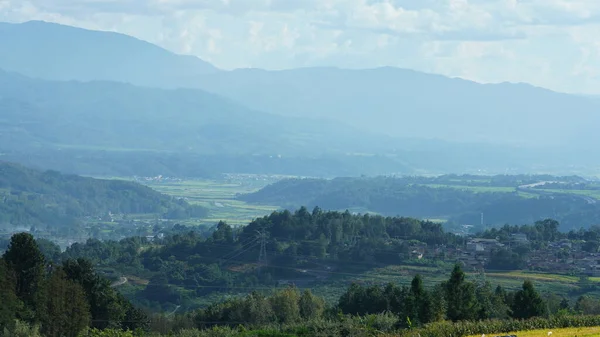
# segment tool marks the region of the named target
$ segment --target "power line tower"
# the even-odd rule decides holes
[[[258,260],[258,273],[260,274],[261,271],[263,267],[266,267],[268,262],[267,259],[266,245],[267,241],[267,233],[263,230],[259,231],[257,231],[257,236],[260,241],[260,248]]]

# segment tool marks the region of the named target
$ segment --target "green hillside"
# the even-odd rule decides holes
[[[206,216],[206,211],[203,207],[190,205],[183,200],[173,198],[155,191],[148,187],[136,183],[119,180],[103,180],[63,174],[53,171],[41,172],[12,163],[0,162],[0,225],[9,228],[13,227],[46,229],[51,232],[66,232],[85,221],[101,221],[111,214],[153,214],[172,219]]]

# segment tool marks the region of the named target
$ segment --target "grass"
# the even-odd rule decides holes
[[[551,329],[545,329],[525,331],[519,331],[507,333],[486,334],[486,336],[498,336],[515,335],[519,337],[548,337],[548,332],[552,331],[551,337],[585,337],[600,336],[600,327],[582,327],[580,328],[573,328]],[[479,337],[482,335],[472,335],[468,337]]]

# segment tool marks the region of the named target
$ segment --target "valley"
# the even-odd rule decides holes
[[[258,11],[244,1],[163,2],[135,6],[113,2],[63,3],[49,16],[35,0],[18,10],[13,3],[0,4],[0,20],[19,13],[19,20],[0,24],[0,337],[460,337],[514,333],[523,336],[593,336],[600,325],[600,161],[594,144],[599,144],[600,102],[595,96],[562,93],[524,83],[476,81],[408,69],[378,61],[375,68],[320,65],[342,50],[349,60],[379,53],[353,50],[363,39],[349,38],[355,29],[380,48],[399,37],[426,39],[432,44],[404,47],[435,56],[435,69],[454,58],[443,44],[459,43],[426,28],[392,31],[410,23],[425,2],[407,10],[401,1],[354,1],[355,11],[343,13],[342,2],[266,1]],[[299,8],[308,4],[326,12],[308,26],[313,32],[330,16],[341,25],[320,36],[329,48],[291,28]],[[295,55],[287,60],[309,65],[290,69],[254,69],[251,64],[260,57],[281,58],[282,45]],[[90,30],[55,22],[19,21],[27,15],[76,22],[111,19],[111,31]],[[171,49],[120,33],[118,27],[153,26],[157,21],[178,27],[144,31]],[[239,22],[235,40],[229,31],[212,28],[206,14],[227,11],[227,21]],[[220,62],[241,58],[244,68],[223,69],[195,56],[204,47]],[[535,62],[511,62],[511,67],[523,64],[542,78],[558,71],[549,65],[542,70],[533,67],[555,52],[539,55]],[[492,51],[471,59],[463,44],[462,70],[477,73],[477,59],[494,59]],[[262,19],[247,21],[252,15],[277,12],[285,26],[275,30]],[[473,26],[460,12],[478,3],[449,4],[452,16],[441,16]],[[236,55],[226,55],[221,46],[250,40],[255,46]],[[98,14],[65,19],[86,6],[102,6]],[[459,40],[465,45],[510,43],[495,36],[489,41]],[[475,11],[482,22],[506,16],[508,8],[499,16]],[[424,16],[446,30],[433,9]],[[593,66],[581,64],[577,67],[594,74]],[[528,24],[546,22],[529,17]],[[295,49],[308,41],[311,48]],[[114,17],[122,9],[128,17]],[[382,27],[366,27],[379,20]]]

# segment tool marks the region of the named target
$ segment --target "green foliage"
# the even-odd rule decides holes
[[[474,284],[465,280],[465,275],[460,266],[456,265],[453,270],[448,281],[444,285],[446,290],[447,310],[447,315],[449,319],[453,321],[466,320],[471,320],[477,318],[477,302]]]
[[[132,331],[126,331],[111,329],[106,329],[102,330],[96,329],[89,329],[79,335],[79,337],[136,337]]]
[[[523,282],[523,289],[518,291],[517,292],[514,297],[514,301],[512,305],[512,316],[517,319],[525,319],[540,316],[544,316],[548,314],[547,305],[535,289],[534,285],[529,279]]]
[[[481,212],[485,214],[486,225],[503,225],[507,223],[529,223],[553,213],[564,229],[588,227],[599,222],[600,204],[589,205],[584,198],[560,193],[549,195],[545,192],[527,189],[527,193],[534,193],[534,197],[524,197],[518,193],[518,186],[527,183],[535,183],[545,178],[541,176],[498,176],[492,177],[447,175],[433,178],[423,177],[409,177],[339,178],[330,180],[318,179],[291,179],[279,181],[256,192],[240,196],[240,200],[255,203],[281,206],[290,209],[302,206],[338,210],[351,209],[358,209],[390,216],[400,214],[411,217],[448,219],[450,224],[479,224]],[[536,231],[543,234],[539,239],[550,240],[555,239],[557,221],[545,220],[535,225]],[[554,177],[549,179],[569,179],[569,177]]]
[[[0,189],[6,193],[0,192],[0,223],[7,223],[15,225],[30,224],[36,227],[47,229],[57,234],[73,233],[86,217],[98,219],[105,216],[110,212],[117,214],[155,214],[170,218],[204,217],[207,211],[202,207],[189,205],[186,201],[161,194],[148,187],[132,182],[117,180],[103,180],[63,174],[53,171],[41,172],[18,165],[0,161]],[[49,248],[48,252],[56,253],[46,242],[41,241],[43,248]],[[50,254],[51,260],[55,256]]]
[[[320,317],[324,314],[325,306],[325,302],[323,299],[312,294],[310,290],[304,290],[301,295],[298,303],[300,316],[304,320],[309,320],[314,319]]]
[[[22,318],[31,319],[35,310],[37,293],[40,289],[45,275],[45,259],[32,235],[25,233],[12,235],[8,250],[4,253],[3,258],[8,268],[13,271],[16,278],[16,294],[21,301],[25,304],[27,310]]]
[[[36,242],[30,234],[23,233],[12,235],[9,247],[0,261],[0,329],[7,336],[20,336],[22,332],[35,336],[39,324],[45,337],[75,337],[91,325],[102,328],[110,327],[140,331],[148,327],[149,321],[144,312],[134,306],[112,288],[107,280],[98,276],[89,262],[83,259],[65,261],[64,266],[46,266],[43,256]]]
[[[42,337],[39,325],[34,324],[32,325],[22,321],[16,319],[14,326],[12,330],[5,328],[2,330],[4,331],[0,330],[0,337]]]
[[[269,300],[272,309],[276,317],[278,323],[290,323],[299,321],[301,317],[299,304],[301,298],[297,289],[293,288],[288,288],[283,290],[276,292]]]
[[[79,284],[67,279],[67,275],[60,268],[52,273],[50,277],[45,283],[43,289],[43,299],[38,305],[37,311],[39,315],[43,334],[47,337],[76,337],[82,331],[90,325],[90,315],[89,306],[82,288]]]
[[[22,304],[15,292],[16,286],[16,279],[12,270],[7,267],[4,259],[0,259],[0,331],[4,331],[5,329],[12,330],[14,326],[18,314],[22,309]]]
[[[574,307],[575,312],[585,315],[600,315],[600,300],[583,295],[578,298]]]

